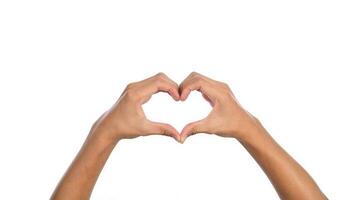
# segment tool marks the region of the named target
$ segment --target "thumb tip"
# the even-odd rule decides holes
[[[180,141],[181,145],[182,144],[185,142],[186,138],[186,137],[181,136]]]

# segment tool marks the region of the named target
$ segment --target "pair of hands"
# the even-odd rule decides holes
[[[152,135],[165,135],[170,136],[183,143],[188,136],[197,133],[204,133],[215,134],[225,137],[232,137],[239,140],[264,171],[274,186],[281,199],[327,199],[309,174],[283,149],[273,139],[262,126],[259,121],[241,107],[229,88],[225,83],[216,81],[197,73],[191,73],[179,86],[164,74],[160,73],[154,76],[139,82],[129,84],[116,103],[95,122],[89,135],[80,151],[55,190],[51,199],[89,199],[95,183],[101,171],[117,142],[121,139]],[[152,95],[158,92],[167,92],[176,100],[185,101],[190,93],[195,90],[201,92],[203,96],[211,105],[212,109],[206,118],[187,124],[180,133],[169,124],[154,122],[147,120],[141,106],[150,99]]]
[[[260,128],[260,124],[258,120],[241,107],[227,84],[214,80],[193,71],[180,85],[173,81],[163,73],[159,73],[147,79],[129,84],[115,104],[96,121],[92,128],[101,134],[103,139],[109,140],[112,142],[117,142],[121,139],[131,138],[135,138],[139,136],[156,135],[164,135],[172,137],[182,144],[188,136],[198,133],[204,133],[215,134],[224,137],[232,137],[237,139],[243,141]],[[211,111],[206,118],[187,124],[180,133],[173,127],[166,123],[153,122],[147,119],[141,106],[148,101],[153,94],[160,92],[166,92],[176,101],[185,101],[189,95],[194,90],[201,92],[205,100],[209,102],[212,107]]]

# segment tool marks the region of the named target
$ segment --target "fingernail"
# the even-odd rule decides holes
[[[183,137],[181,137],[181,144],[183,144],[185,140],[185,138]]]

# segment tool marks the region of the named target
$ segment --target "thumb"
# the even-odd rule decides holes
[[[187,137],[188,137],[197,133],[206,132],[205,120],[200,120],[198,121],[192,122],[186,125],[181,132],[180,137],[180,142],[183,144]]]
[[[180,135],[176,129],[172,126],[166,123],[152,122],[150,121],[148,126],[147,128],[147,132],[151,134],[149,135],[164,135],[172,137],[177,141],[180,142]]]

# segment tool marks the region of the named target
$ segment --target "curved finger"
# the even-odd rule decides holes
[[[198,121],[197,121],[190,123],[185,126],[181,132],[180,137],[180,142],[183,143],[186,139],[186,138],[190,136],[198,133],[202,133],[207,132],[204,120],[200,120]]]
[[[172,86],[173,84],[175,88],[178,89],[178,86],[179,87],[177,83],[170,78],[165,74],[161,73],[161,74],[165,80],[172,84]],[[178,94],[178,90],[176,91]]]
[[[147,127],[146,127],[148,135],[163,135],[172,137],[178,142],[180,142],[180,135],[176,129],[172,126],[166,123],[154,122],[149,121]]]
[[[179,100],[178,85],[164,74],[163,73],[159,73],[154,76],[143,81],[139,82],[139,87],[133,89],[142,97],[142,103],[144,103],[150,99],[153,94],[160,92],[167,92],[173,99],[177,101]]]
[[[156,82],[161,82],[159,87],[158,88],[156,92],[160,91],[167,92],[174,98],[174,100],[178,101],[180,97],[178,90],[178,84],[167,76],[167,75],[163,73],[159,73],[155,75],[154,78]],[[167,87],[164,87],[165,86]]]
[[[153,94],[154,94],[161,91],[163,92],[167,92],[175,101],[178,101],[180,98],[180,96],[178,92],[178,87],[173,85],[169,83],[159,83],[156,89],[153,90]]]
[[[213,89],[212,86],[209,81],[201,77],[191,77],[191,78],[186,80],[181,84],[180,89],[180,99],[184,101],[184,99],[185,101],[191,92],[196,90],[200,92],[208,98],[209,100],[214,101]]]

